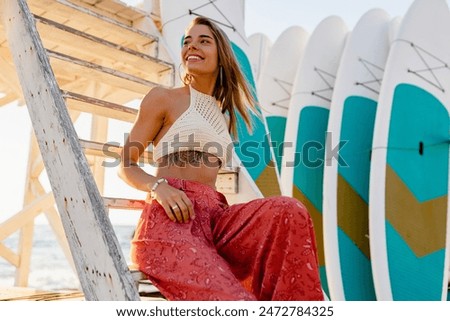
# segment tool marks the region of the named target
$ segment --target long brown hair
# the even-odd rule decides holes
[[[252,130],[252,124],[250,110],[259,115],[255,107],[256,101],[240,68],[231,46],[230,42],[226,34],[212,21],[206,17],[198,16],[191,23],[187,29],[197,25],[206,25],[211,31],[217,44],[218,52],[218,60],[221,70],[216,80],[215,86],[213,91],[213,95],[219,103],[223,114],[228,112],[229,118],[229,132],[235,137],[237,137],[237,110],[244,120],[248,128]],[[186,84],[190,82],[190,75],[186,74],[183,78],[183,82]]]

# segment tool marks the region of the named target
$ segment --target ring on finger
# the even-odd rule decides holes
[[[179,206],[177,205],[175,205],[170,207],[172,208],[170,209],[175,210],[179,208]]]

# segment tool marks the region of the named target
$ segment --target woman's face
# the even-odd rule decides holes
[[[218,55],[217,44],[211,31],[208,26],[202,25],[194,25],[186,32],[181,53],[181,57],[184,65],[188,73],[192,75],[198,75],[217,74],[218,70]]]

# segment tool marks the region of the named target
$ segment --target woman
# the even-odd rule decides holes
[[[236,134],[236,113],[240,113],[246,122],[251,123],[247,106],[253,106],[254,102],[225,34],[213,22],[203,17],[196,17],[186,31],[181,53],[182,63],[186,72],[184,87],[172,89],[153,88],[142,101],[137,119],[123,148],[120,175],[129,185],[149,193],[148,202],[142,213],[132,244],[132,259],[168,300],[323,300],[319,276],[314,234],[311,220],[305,207],[293,198],[279,197],[255,200],[248,203],[229,206],[224,196],[215,190],[216,177],[220,168],[230,159],[232,142],[229,132]],[[155,160],[158,164],[156,177],[149,175],[136,165],[140,155],[151,142]]]

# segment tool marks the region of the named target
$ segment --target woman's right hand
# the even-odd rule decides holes
[[[175,222],[182,223],[186,223],[190,220],[194,220],[195,215],[192,202],[190,200],[183,191],[175,188],[164,182],[164,183],[159,184],[157,188],[153,192],[153,198],[151,198],[151,193],[148,192],[146,202],[150,203],[151,201],[156,200],[164,209],[169,219]]]

